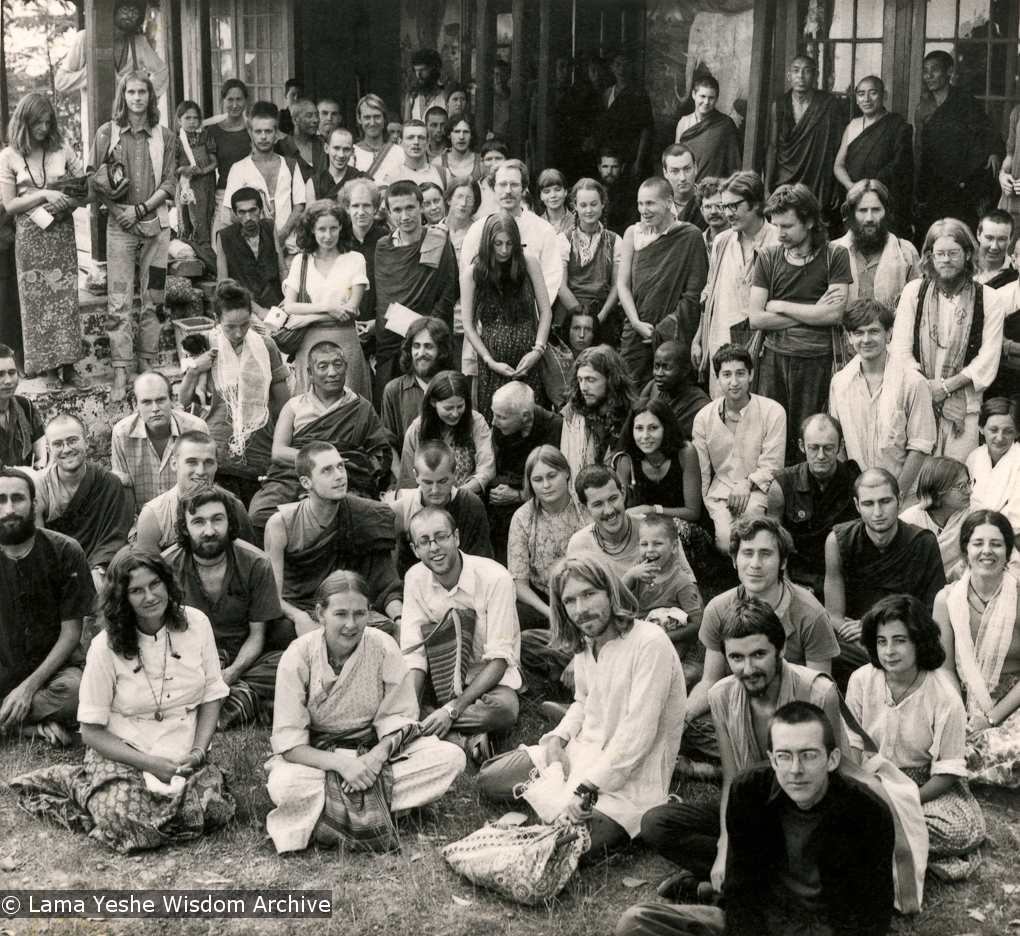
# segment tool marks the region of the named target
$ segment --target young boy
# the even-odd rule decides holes
[[[645,515],[639,522],[639,546],[641,562],[626,573],[622,579],[638,599],[639,617],[661,625],[682,659],[688,688],[700,679],[705,651],[698,639],[703,613],[702,601],[696,582],[678,563],[681,547],[676,526],[672,518],[655,513]]]

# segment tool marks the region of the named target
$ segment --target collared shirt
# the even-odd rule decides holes
[[[425,389],[414,374],[405,374],[391,380],[384,389],[381,411],[381,420],[391,445],[398,452],[402,447],[404,436],[408,427],[421,413],[421,406]]]
[[[451,609],[464,609],[474,612],[476,619],[473,641],[473,652],[468,664],[477,666],[493,660],[504,660],[508,666],[498,684],[518,691],[523,684],[520,669],[520,632],[514,583],[508,571],[493,560],[461,553],[463,567],[457,584],[448,591],[423,563],[418,563],[407,572],[404,582],[403,617],[400,630],[401,647],[409,668],[428,672],[428,658],[423,646],[411,651]]]
[[[158,188],[164,191],[171,200],[176,192],[175,172],[176,164],[176,147],[174,138],[170,131],[162,127],[151,128],[147,126],[136,132],[128,125],[119,129],[121,147],[127,166],[130,186],[124,204],[140,204],[150,198]],[[103,163],[109,151],[113,125],[113,121],[103,124],[97,131],[89,161],[90,174]],[[158,182],[154,174],[149,148],[149,138],[154,130],[163,135],[164,153]]]
[[[170,419],[170,436],[160,457],[149,438],[143,419],[136,413],[123,418],[113,428],[111,442],[111,470],[123,480],[127,479],[132,483],[136,514],[151,500],[175,487],[177,476],[170,463],[174,442],[181,433],[191,431],[210,432],[204,419],[182,411],[172,411]]]

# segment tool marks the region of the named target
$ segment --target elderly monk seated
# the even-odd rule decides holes
[[[396,544],[393,515],[389,507],[348,493],[348,479],[345,461],[335,447],[326,442],[310,442],[296,455],[295,468],[301,487],[308,495],[301,500],[281,506],[266,525],[266,550],[273,568],[284,614],[290,619],[297,637],[320,626],[311,615],[315,607],[315,591],[330,573],[339,570],[358,572],[369,584],[373,608],[377,613],[374,623],[401,620],[402,586],[394,568],[392,555]],[[281,628],[277,639],[283,641],[294,636]]]
[[[363,497],[376,499],[386,479],[391,460],[386,434],[371,403],[346,385],[347,359],[342,349],[333,342],[323,341],[314,345],[308,352],[308,371],[311,387],[308,391],[291,398],[284,406],[276,423],[272,451],[272,463],[261,490],[255,494],[250,505],[250,515],[255,529],[261,534],[278,506],[296,501],[302,489],[296,469],[298,451],[311,442],[329,442],[342,456],[349,487]]]
[[[134,508],[132,499],[116,475],[99,465],[87,460],[87,432],[81,419],[61,412],[46,423],[46,439],[50,454],[49,466],[37,479],[37,510],[46,527],[75,539],[85,552],[94,580],[98,588],[106,567],[118,550],[126,544],[133,520]]]

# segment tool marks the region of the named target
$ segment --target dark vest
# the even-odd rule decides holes
[[[219,235],[227,262],[228,274],[251,292],[256,303],[266,308],[283,303],[283,293],[279,270],[279,261],[274,242],[274,224],[272,220],[262,219],[260,223],[260,233],[259,252],[257,258],[252,252],[241,231],[240,224],[235,224],[221,230]]]
[[[984,313],[983,302],[983,287],[979,284],[975,284],[975,298],[973,316],[964,357],[963,366],[967,365],[977,356],[982,342]],[[921,363],[920,344],[920,330],[925,298],[930,288],[934,288],[932,281],[926,277],[922,281],[919,291],[915,312],[913,347],[914,361]],[[933,375],[937,378],[942,375]]]

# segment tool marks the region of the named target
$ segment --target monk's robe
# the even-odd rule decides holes
[[[86,462],[84,477],[69,500],[58,478],[56,465],[49,466],[37,483],[37,494],[47,528],[64,534],[77,541],[85,553],[90,568],[107,565],[119,549],[128,543],[128,535],[134,521],[134,499],[115,474],[94,463]]]
[[[886,185],[892,199],[894,219],[894,231],[902,237],[909,232],[913,186],[913,129],[900,114],[888,112],[881,119],[865,128],[847,147],[846,168],[849,177],[855,182],[865,179],[874,179]]]
[[[742,168],[741,145],[741,136],[736,124],[729,116],[713,110],[706,118],[694,124],[682,133],[679,142],[689,147],[695,157],[697,168],[697,181],[707,177],[725,178]]]
[[[880,599],[893,595],[908,594],[916,597],[930,614],[936,595],[947,584],[938,542],[933,533],[899,521],[897,532],[891,543],[883,550],[878,549],[868,535],[863,520],[854,520],[834,526],[834,532],[842,567],[846,595],[845,613],[848,618],[859,620]]]
[[[368,582],[373,608],[384,613],[388,602],[402,597],[402,585],[393,563],[393,554],[396,541],[392,509],[386,505],[348,494],[339,505],[338,515],[326,529],[322,530],[314,518],[308,518],[308,500],[286,504],[278,509],[288,538],[284,558],[284,579],[282,596],[285,601],[310,613],[314,610],[316,590],[323,580],[335,570],[356,572]]]
[[[974,229],[978,220],[977,206],[982,198],[993,193],[998,197],[999,191],[986,164],[991,155],[1005,156],[1005,145],[982,104],[966,91],[951,86],[945,101],[936,107],[932,94],[924,93],[915,114],[916,142],[921,155],[916,194],[920,206],[919,235],[923,237],[931,223],[943,217],[956,217]]]
[[[294,431],[290,446],[299,450],[310,442],[319,441],[331,443],[343,457],[348,477],[348,489],[375,499],[390,466],[390,450],[385,433],[378,416],[369,401],[357,394],[348,393],[339,401]],[[261,540],[267,522],[280,505],[296,501],[302,492],[295,468],[274,461],[261,488],[252,499],[248,512],[257,534]]]
[[[847,121],[846,104],[830,93],[815,90],[811,101],[799,122],[795,122],[791,90],[775,101],[776,136],[777,142],[775,177],[773,188],[783,184],[802,183],[813,192],[824,210],[833,207],[840,197],[832,167],[840,146]]]

